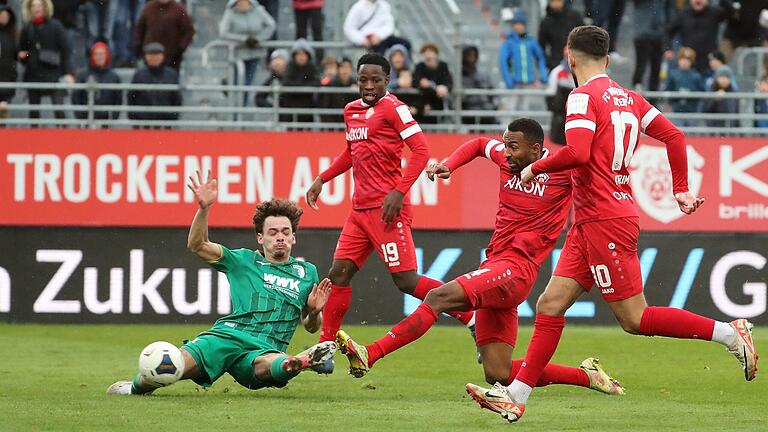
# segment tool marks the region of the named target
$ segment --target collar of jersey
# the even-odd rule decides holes
[[[268,260],[262,255],[261,251],[256,250],[254,256],[254,261],[266,262],[267,263],[280,266],[294,263],[296,261],[294,257],[290,256],[288,260],[286,262],[280,263],[274,263]]]
[[[376,102],[374,105],[379,103],[379,101],[385,97],[386,97],[390,94],[389,91],[386,91],[384,96],[378,100]],[[369,105],[362,100],[362,97],[360,101],[363,107],[368,107],[371,105]]]
[[[584,85],[585,85],[594,80],[600,78],[609,78],[609,77],[606,73],[602,73],[594,76],[585,82]]]

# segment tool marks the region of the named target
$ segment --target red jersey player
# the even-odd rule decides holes
[[[518,325],[517,306],[528,297],[542,263],[551,252],[562,230],[570,208],[572,187],[569,172],[543,176],[540,182],[523,188],[520,178],[521,169],[534,161],[548,159],[548,151],[542,147],[544,134],[540,125],[532,119],[518,119],[509,124],[503,135],[503,143],[495,139],[477,138],[466,142],[453,153],[445,163],[432,164],[427,171],[430,178],[449,178],[456,169],[478,157],[488,158],[500,168],[499,199],[495,230],[486,252],[487,258],[478,269],[467,273],[428,293],[424,302],[411,314],[391,329],[384,337],[366,346],[355,343],[343,330],[338,333],[339,346],[348,356],[353,374],[361,378],[377,360],[422,336],[436,321],[440,312],[475,310],[476,343],[482,355],[484,372],[489,383],[511,383],[522,362],[512,360],[512,352],[516,342]],[[580,385],[611,394],[623,394],[623,389],[605,373],[595,359],[589,358],[578,368],[549,364],[538,385],[559,384]]]
[[[347,146],[327,170],[321,173],[306,193],[306,200],[313,209],[318,210],[316,202],[324,184],[353,167],[354,180],[353,209],[343,227],[334,255],[333,263],[328,276],[332,283],[332,291],[325,309],[320,341],[331,341],[335,339],[351,300],[351,281],[356,272],[362,267],[372,250],[376,251],[391,273],[395,285],[404,292],[423,300],[428,291],[443,283],[418,274],[414,244],[411,233],[411,207],[405,197],[427,163],[429,156],[428,143],[419,125],[412,117],[408,106],[386,91],[391,66],[382,55],[365,53],[358,61],[358,84],[361,98],[347,104],[344,110]],[[412,150],[404,175],[401,171],[401,157],[404,144]],[[471,321],[473,314],[469,312],[452,314],[466,325]]]
[[[730,323],[719,322],[676,308],[646,306],[637,249],[638,217],[634,204],[627,171],[641,131],[665,144],[672,172],[674,193],[680,208],[686,214],[692,214],[704,201],[688,191],[685,136],[643,97],[618,85],[605,74],[608,61],[609,35],[603,28],[581,25],[570,32],[567,44],[569,65],[580,85],[572,91],[567,101],[565,126],[567,146],[552,157],[534,163],[521,172],[524,184],[546,173],[550,175],[567,170],[573,170],[575,223],[569,232],[553,277],[538,301],[534,332],[523,364],[513,383],[506,388],[480,389],[478,396],[483,407],[495,406],[508,421],[516,421],[523,414],[528,397],[555,351],[565,323],[564,314],[580,295],[596,284],[623,329],[631,334],[709,340],[721,343],[741,362],[747,381],[755,378],[757,357],[751,335],[752,324],[741,318]]]

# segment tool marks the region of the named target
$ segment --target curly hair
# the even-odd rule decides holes
[[[297,206],[297,204],[288,200],[280,199],[273,199],[263,202],[257,205],[255,213],[253,217],[253,223],[257,233],[263,233],[264,223],[267,217],[272,216],[282,216],[287,217],[290,221],[293,233],[297,231],[299,222],[304,210]]]

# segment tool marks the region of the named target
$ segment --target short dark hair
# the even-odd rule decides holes
[[[390,71],[391,67],[389,62],[383,55],[375,53],[367,53],[360,57],[357,64],[357,70],[359,71],[360,67],[367,64],[374,65],[380,65],[385,75],[390,75]]]
[[[253,217],[253,223],[257,233],[263,233],[264,223],[267,217],[272,216],[282,216],[287,217],[290,221],[293,233],[297,232],[299,221],[304,211],[296,203],[282,199],[272,199],[264,202],[257,205],[255,213]]]
[[[528,118],[520,118],[515,120],[514,120],[508,124],[507,129],[510,132],[522,132],[525,138],[531,143],[544,143],[544,132],[540,124],[535,120]]]
[[[608,55],[609,51],[610,37],[607,31],[600,27],[592,25],[578,26],[571,30],[568,36],[567,43],[568,49],[578,51],[588,55],[594,58],[603,58]]]

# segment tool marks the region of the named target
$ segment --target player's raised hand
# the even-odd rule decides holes
[[[323,182],[321,178],[317,177],[305,194],[305,198],[309,206],[314,210],[319,210],[319,206],[317,204],[317,200],[319,196],[322,191],[323,186]]]
[[[217,181],[211,177],[211,172],[209,169],[205,180],[203,180],[199,171],[196,171],[196,178],[193,176],[189,176],[190,183],[187,184],[188,188],[194,193],[196,201],[201,209],[205,209],[211,206],[216,201],[218,192]]]
[[[705,199],[696,196],[690,192],[676,193],[675,197],[679,206],[680,210],[684,213],[689,215],[693,213],[704,203]]]
[[[382,221],[388,224],[392,222],[396,216],[398,216],[403,206],[404,194],[397,190],[393,190],[384,198],[382,206]]]
[[[426,170],[427,175],[429,180],[433,181],[437,178],[446,179],[450,178],[451,174],[450,170],[447,166],[442,163],[437,162],[435,163],[431,163]]]
[[[532,164],[530,164],[523,169],[520,174],[522,186],[527,186],[534,178],[535,177],[532,171]]]
[[[325,277],[319,284],[315,284],[308,298],[307,303],[308,308],[313,312],[318,313],[322,311],[329,297],[331,290],[331,280]]]

